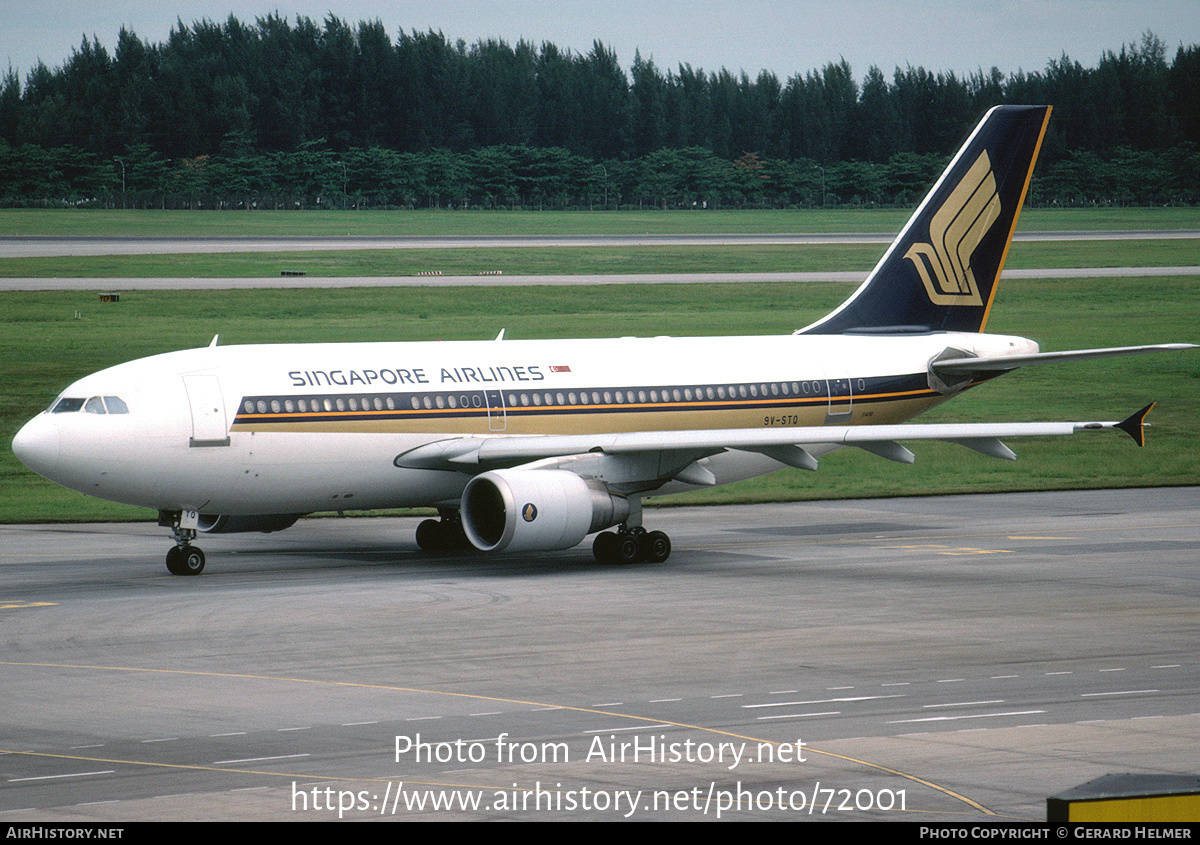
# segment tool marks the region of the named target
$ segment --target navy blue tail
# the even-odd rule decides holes
[[[1023,203],[1051,110],[1050,106],[999,106],[988,111],[862,286],[834,312],[798,333],[833,334],[852,332],[958,331],[975,332],[983,330]]]

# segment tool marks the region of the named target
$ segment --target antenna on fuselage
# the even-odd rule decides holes
[[[208,346],[212,348],[217,346],[219,341],[219,334],[215,334]]]

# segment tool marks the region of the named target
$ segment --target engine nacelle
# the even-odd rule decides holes
[[[589,482],[568,470],[507,470],[489,471],[473,478],[464,489],[461,501],[461,517],[464,530],[472,545],[483,551],[556,550],[570,548],[580,543],[586,535],[625,521],[631,511],[628,499],[609,493],[599,482]]]
[[[199,514],[197,528],[198,532],[215,534],[232,533],[259,532],[266,533],[283,530],[292,526],[303,514],[229,515]]]

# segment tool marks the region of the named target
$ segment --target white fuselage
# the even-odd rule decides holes
[[[933,333],[898,337],[813,335],[466,342],[422,342],[216,346],[164,354],[116,366],[81,379],[66,389],[51,409],[28,422],[13,443],[24,463],[59,484],[102,498],[162,510],[188,510],[227,514],[266,514],[439,505],[457,500],[471,475],[465,472],[398,467],[395,457],[424,444],[449,438],[640,431],[886,424],[904,421],[948,398],[929,384],[928,363],[949,347],[988,356],[1036,352],[1036,344],[1022,338],[976,334]],[[776,470],[782,465],[760,454],[728,451],[707,463],[719,484]],[[116,412],[98,413],[93,397],[117,397]],[[687,483],[675,482],[662,490],[692,489]]]

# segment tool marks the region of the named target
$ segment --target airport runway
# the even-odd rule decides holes
[[[1195,612],[1200,589],[1200,487],[845,501],[647,511],[647,523],[670,532],[676,550],[665,564],[612,569],[594,563],[587,548],[536,556],[424,558],[414,547],[412,519],[308,519],[282,534],[204,537],[209,566],[200,578],[169,577],[162,564],[169,534],[153,525],[0,526],[3,710],[0,722],[0,821],[194,819],[705,819],[870,819],[977,822],[1044,819],[1046,796],[1112,772],[1195,773],[1200,736],[1200,662]]]

